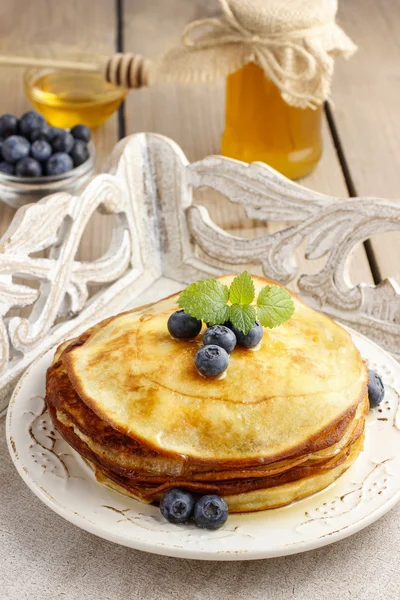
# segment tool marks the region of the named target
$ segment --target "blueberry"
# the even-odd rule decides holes
[[[232,330],[233,325],[232,325],[231,321],[228,320],[223,323],[223,327],[224,326]],[[211,323],[206,323],[208,329],[209,328],[215,326],[210,324]]]
[[[17,162],[15,171],[17,176],[22,177],[40,177],[42,174],[42,168],[39,162],[33,158],[29,157],[25,157]]]
[[[47,132],[48,141],[50,141],[51,142],[55,135],[60,132],[65,130],[54,126],[49,126]]]
[[[90,129],[86,126],[82,124],[78,124],[71,129],[70,132],[74,138],[81,140],[87,143],[90,141],[91,137],[91,133]]]
[[[195,355],[194,361],[199,373],[205,377],[216,377],[225,371],[229,364],[229,354],[222,347],[215,345],[208,345],[200,348]]]
[[[30,133],[30,140],[32,143],[38,140],[44,140],[48,142],[50,141],[51,137],[51,135],[49,138],[49,127],[46,123],[32,129]]]
[[[47,141],[43,140],[36,140],[32,145],[30,150],[31,156],[37,160],[42,162],[47,160],[51,156],[52,152],[52,147]]]
[[[18,162],[21,159],[29,155],[30,148],[30,144],[23,136],[12,135],[5,140],[2,145],[2,153],[3,157],[7,162],[14,163]]]
[[[77,167],[86,162],[89,157],[89,152],[86,144],[84,141],[77,139],[75,142],[73,147],[70,153],[72,159],[75,167]]]
[[[204,333],[203,340],[204,345],[216,345],[221,347],[228,353],[232,352],[236,345],[236,337],[233,331],[227,327],[222,325],[214,325],[207,329],[208,330]]]
[[[0,117],[0,138],[6,138],[17,133],[18,125],[18,119],[13,115],[9,114],[5,114]]]
[[[370,407],[373,408],[377,407],[382,401],[384,397],[385,391],[383,382],[380,376],[373,370],[369,370],[369,374],[368,395],[369,399]]]
[[[9,175],[14,175],[15,172],[14,165],[5,161],[1,161],[3,162],[0,162],[0,171]]]
[[[194,519],[197,526],[205,529],[214,530],[224,525],[228,517],[228,507],[224,499],[214,494],[209,494],[200,498],[195,505],[194,512]]]
[[[46,122],[42,115],[34,111],[29,111],[24,114],[21,118],[18,125],[19,133],[24,136],[28,138],[33,130],[41,126],[46,124]]]
[[[52,146],[55,152],[62,152],[69,153],[72,149],[75,141],[72,135],[68,131],[62,130],[58,130],[55,134],[51,141]]]
[[[195,503],[192,495],[184,490],[177,488],[172,488],[163,495],[160,502],[160,510],[165,519],[172,523],[178,524],[187,522],[192,515]]]
[[[202,326],[202,322],[187,314],[182,310],[174,312],[168,319],[167,326],[169,331],[172,336],[181,339],[187,339],[196,337],[200,333]]]
[[[254,348],[258,345],[261,340],[263,336],[263,328],[260,323],[256,321],[251,330],[246,334],[243,333],[230,324],[230,327],[235,335],[237,340],[237,344],[248,349]]]
[[[69,155],[65,153],[60,152],[54,154],[47,160],[45,169],[47,175],[56,175],[64,173],[72,169],[73,167],[73,163],[72,159]]]

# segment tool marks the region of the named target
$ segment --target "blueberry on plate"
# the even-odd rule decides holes
[[[20,177],[40,177],[42,174],[42,168],[39,162],[33,158],[28,156],[23,158],[17,162],[15,170],[16,175]]]
[[[30,140],[32,143],[38,140],[44,140],[48,142],[50,141],[51,137],[50,135],[49,137],[49,127],[46,123],[34,128],[30,133]]]
[[[236,337],[238,345],[243,347],[249,349],[256,347],[260,342],[263,336],[263,328],[257,320],[251,329],[246,335],[237,329],[232,325],[230,327],[234,333]]]
[[[10,175],[14,175],[15,174],[15,170],[14,165],[5,161],[1,161],[0,164],[0,172]]]
[[[66,153],[61,152],[53,154],[47,161],[46,164],[46,174],[50,176],[64,173],[73,169],[73,162],[71,157]]]
[[[200,374],[208,378],[216,377],[224,372],[227,368],[229,364],[229,354],[222,347],[215,345],[208,345],[200,348],[197,352],[194,359],[195,364]]]
[[[29,111],[24,114],[21,118],[18,125],[18,129],[20,134],[28,138],[33,130],[41,126],[46,124],[44,117],[37,112],[33,111]]]
[[[24,137],[16,135],[12,135],[5,140],[2,145],[2,153],[4,160],[11,163],[15,163],[28,155],[30,150],[30,144]]]
[[[75,168],[86,162],[89,157],[89,152],[86,144],[84,141],[77,139],[74,144],[73,148],[70,152],[70,155],[73,161]]]
[[[226,521],[228,517],[228,507],[224,499],[214,494],[208,494],[200,498],[195,505],[194,512],[194,519],[197,526],[205,529],[214,530],[220,528]]]
[[[74,145],[74,139],[72,135],[68,131],[59,129],[61,130],[57,131],[51,141],[52,146],[55,152],[62,152],[69,153],[72,149]]]
[[[182,310],[178,310],[171,315],[168,320],[167,325],[170,334],[174,337],[181,339],[188,339],[196,337],[200,333],[202,326],[202,321],[190,316]]]
[[[52,147],[47,141],[43,140],[36,140],[31,146],[30,153],[32,157],[38,161],[43,162],[47,160],[51,156],[52,152]]]
[[[369,370],[369,374],[368,395],[369,399],[370,407],[373,408],[377,407],[382,401],[384,397],[385,391],[383,382],[380,376],[373,370]]]
[[[8,114],[3,114],[0,118],[0,138],[6,138],[17,133],[18,125],[18,119],[14,115]]]
[[[221,347],[228,353],[232,352],[236,345],[236,337],[233,331],[227,327],[223,325],[215,325],[208,328],[204,334],[203,339],[204,345],[216,345]]]
[[[70,132],[74,138],[81,140],[87,143],[90,141],[91,137],[91,133],[90,129],[86,126],[82,124],[78,124],[71,129]]]
[[[172,523],[178,524],[187,522],[192,515],[195,503],[192,494],[179,488],[172,488],[163,495],[160,502],[160,510],[165,519]]]

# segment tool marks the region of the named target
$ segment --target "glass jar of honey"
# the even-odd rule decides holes
[[[357,48],[335,21],[339,0],[291,0],[287,3],[280,0],[219,0],[220,11],[219,15],[190,22],[183,32],[180,45],[169,50],[157,64],[157,75],[160,80],[208,83],[222,79],[226,80],[226,117],[221,149],[223,154],[245,162],[263,161],[293,180],[309,174],[320,159],[322,151],[321,126],[322,106],[329,96],[336,56],[349,58]]]
[[[245,162],[263,161],[291,179],[300,178],[310,173],[319,161],[322,152],[321,123],[322,110],[320,106],[315,108],[301,108],[287,104],[283,99],[279,88],[266,77],[264,71],[254,63],[249,63],[227,77],[225,119],[225,129],[222,137],[221,148],[222,154]]]

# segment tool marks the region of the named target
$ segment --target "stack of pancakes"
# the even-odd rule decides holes
[[[46,402],[55,426],[62,436],[92,467],[98,480],[111,488],[145,502],[158,502],[162,494],[172,487],[180,487],[198,494],[215,493],[225,498],[231,512],[247,512],[282,506],[321,490],[337,479],[355,460],[362,450],[365,416],[369,407],[367,393],[367,369],[348,333],[328,318],[312,310],[294,296],[295,314],[279,328],[265,330],[260,349],[256,351],[236,347],[231,355],[226,377],[219,380],[202,378],[194,367],[194,356],[201,343],[201,335],[192,340],[172,340],[167,328],[168,316],[178,308],[176,295],[157,303],[136,309],[106,320],[59,348],[47,375]],[[270,281],[255,277],[257,292]],[[228,285],[233,278],[227,276],[219,279]]]

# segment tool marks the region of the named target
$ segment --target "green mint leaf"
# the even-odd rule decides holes
[[[278,286],[273,286],[267,285],[259,293],[257,301],[257,312],[259,321],[264,327],[273,328],[282,324],[290,318],[293,314],[295,309],[293,299],[287,290]]]
[[[256,311],[254,307],[250,305],[233,304],[230,308],[230,315],[229,317],[231,322],[234,326],[236,328],[243,333],[246,334],[251,330],[256,320]]]
[[[229,291],[229,299],[232,304],[251,304],[255,297],[255,289],[253,281],[251,277],[247,271],[245,271],[235,277],[230,286]]]
[[[229,296],[229,288],[218,281],[214,279],[206,279],[191,284],[182,291],[178,299],[178,306],[191,316],[204,321],[210,325],[223,323],[229,319],[229,307],[227,303]]]

